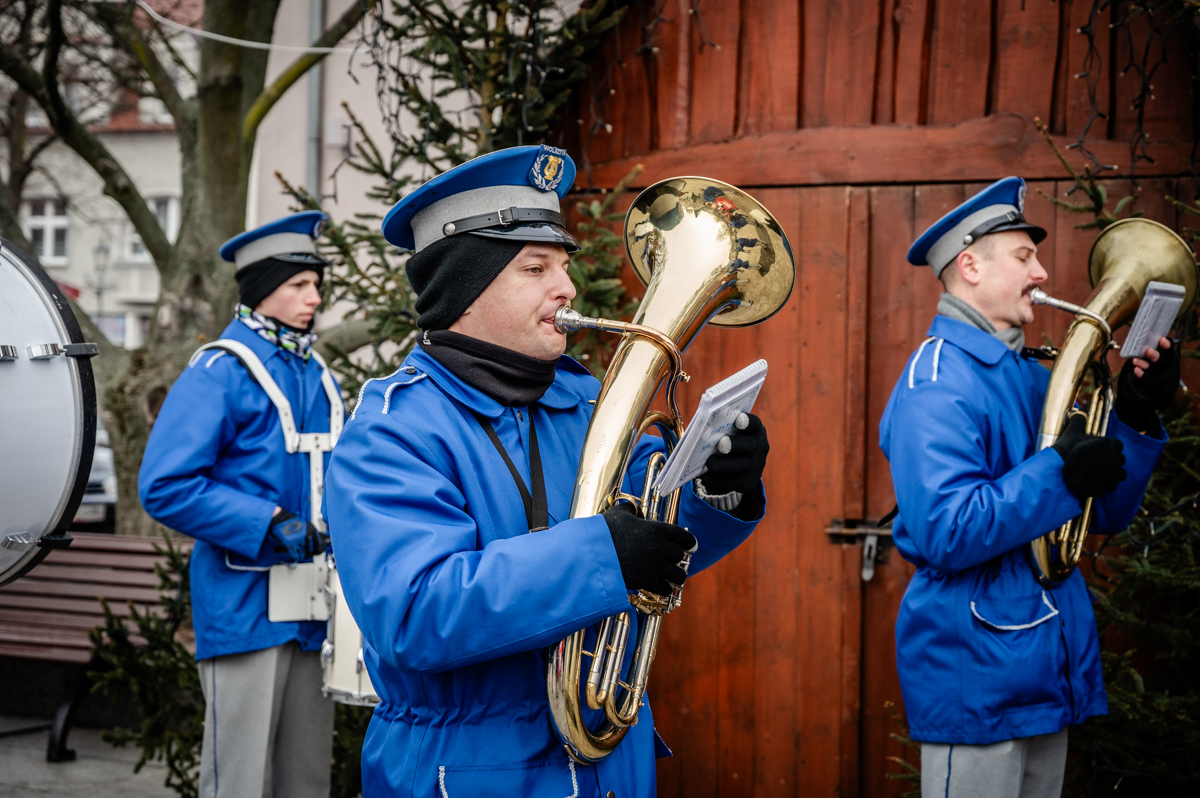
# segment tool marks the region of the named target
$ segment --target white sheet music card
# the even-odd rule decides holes
[[[702,395],[696,412],[666,464],[656,479],[654,487],[664,496],[702,474],[707,460],[723,436],[730,434],[737,416],[751,411],[765,379],[767,370],[767,360],[761,359],[709,388]]]
[[[1183,286],[1163,282],[1153,281],[1148,284],[1144,298],[1136,315],[1130,332],[1120,352],[1121,358],[1143,357],[1146,347],[1157,348],[1159,339],[1167,335],[1174,323],[1185,296],[1186,292]]]

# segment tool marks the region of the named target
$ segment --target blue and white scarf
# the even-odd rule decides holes
[[[310,349],[317,337],[314,332],[301,332],[287,326],[276,319],[264,315],[239,302],[235,307],[235,316],[245,325],[266,340],[286,351],[296,354],[307,360],[309,356]]]

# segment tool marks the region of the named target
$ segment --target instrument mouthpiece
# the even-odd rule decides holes
[[[556,330],[563,334],[580,329],[583,325],[583,316],[568,305],[564,304],[557,309],[554,318],[554,322]]]
[[[1051,297],[1045,292],[1038,288],[1032,290],[1030,297],[1031,303],[1042,305],[1047,304]]]

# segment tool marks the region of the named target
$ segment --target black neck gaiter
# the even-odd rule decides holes
[[[519,407],[528,405],[539,400],[554,382],[558,359],[540,360],[503,347],[448,330],[426,331],[419,343],[426,352],[457,377],[507,407]]]

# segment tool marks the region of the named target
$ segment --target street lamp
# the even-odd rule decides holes
[[[107,272],[110,248],[104,239],[100,239],[93,249],[93,264],[95,275],[95,283],[97,295],[97,318],[103,318],[103,298],[107,285]]]

